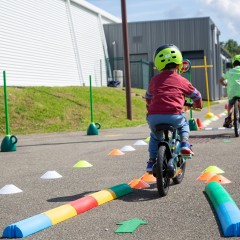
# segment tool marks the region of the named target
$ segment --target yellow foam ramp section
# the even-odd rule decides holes
[[[45,214],[49,217],[52,223],[52,225],[58,224],[58,223],[68,219],[77,215],[75,208],[73,208],[70,204],[66,204],[58,207],[45,212],[43,213]]]
[[[100,205],[112,200],[116,199],[116,195],[113,191],[108,189],[109,190],[102,190],[98,192],[94,193],[90,195],[88,195],[96,199],[98,203],[98,205]]]

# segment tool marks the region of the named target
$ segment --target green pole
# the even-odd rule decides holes
[[[90,84],[90,108],[91,118],[91,122],[95,121],[93,119],[93,107],[92,92],[92,82],[91,75],[89,76]]]
[[[87,135],[98,135],[98,129],[100,128],[100,124],[99,123],[95,123],[97,124],[95,125],[93,117],[93,105],[92,90],[92,84],[91,75],[89,76],[90,84],[90,108],[91,118],[91,122],[87,130]]]
[[[18,140],[16,136],[14,135],[10,135],[9,125],[8,110],[8,105],[7,92],[6,77],[6,73],[7,72],[3,71],[4,90],[4,94],[5,110],[6,128],[6,135],[3,140],[1,144],[1,152],[17,151],[16,150],[16,144]]]
[[[7,72],[3,71],[4,87],[4,96],[5,106],[5,110],[6,126],[6,135],[10,135],[9,125],[8,110],[8,104],[7,93],[6,78],[6,73]]]

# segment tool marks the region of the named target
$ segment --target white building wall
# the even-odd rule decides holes
[[[67,6],[68,0],[0,0],[0,71],[7,70],[7,86],[76,86],[89,85],[89,75],[92,75],[92,86],[106,86],[106,70],[103,46],[101,41],[98,18],[98,13],[95,8],[83,1],[76,1],[72,2],[70,7],[72,15],[73,24],[73,28],[76,34],[74,35],[71,28],[71,23],[69,13]],[[112,19],[107,16],[104,21],[114,22],[118,19]],[[3,83],[0,77],[0,84],[2,87]],[[73,44],[76,39],[77,47]],[[80,62],[79,64],[77,56],[79,56]],[[102,65],[102,69],[100,71],[100,65]]]
[[[101,78],[102,80],[102,84],[106,86],[106,73],[105,75],[106,70],[104,56],[104,52],[100,34],[99,23],[97,14],[91,14],[82,7],[76,4],[72,4],[71,8],[72,10],[73,21],[76,35],[77,42],[80,58],[82,69],[83,78],[85,85],[89,85],[89,76],[92,75],[92,84],[97,86],[101,86]],[[100,62],[102,62],[102,77],[101,75]]]

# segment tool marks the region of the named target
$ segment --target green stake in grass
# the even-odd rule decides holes
[[[188,74],[188,79],[191,84],[191,64],[189,60],[187,59],[186,58],[183,62],[183,69],[182,67],[183,72],[187,72]],[[195,131],[198,130],[198,126],[195,119],[193,117],[192,111],[190,108],[190,116],[189,123],[189,127],[191,131]],[[190,101],[191,103],[191,98]]]
[[[87,130],[87,135],[98,135],[98,129],[100,129],[100,127],[101,127],[99,123],[94,123],[93,114],[93,106],[92,91],[92,86],[91,75],[89,76],[90,84],[90,108],[91,118],[91,122]]]
[[[6,128],[6,135],[3,140],[1,144],[1,152],[17,151],[16,150],[17,137],[14,135],[10,135],[9,121],[8,114],[8,103],[7,94],[6,77],[6,73],[7,72],[3,71],[4,90],[4,96],[5,110]]]

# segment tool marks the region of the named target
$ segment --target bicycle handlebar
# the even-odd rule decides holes
[[[184,106],[188,107],[192,110],[199,111],[201,111],[201,108],[196,108],[192,105],[194,104],[186,101],[185,100]]]

